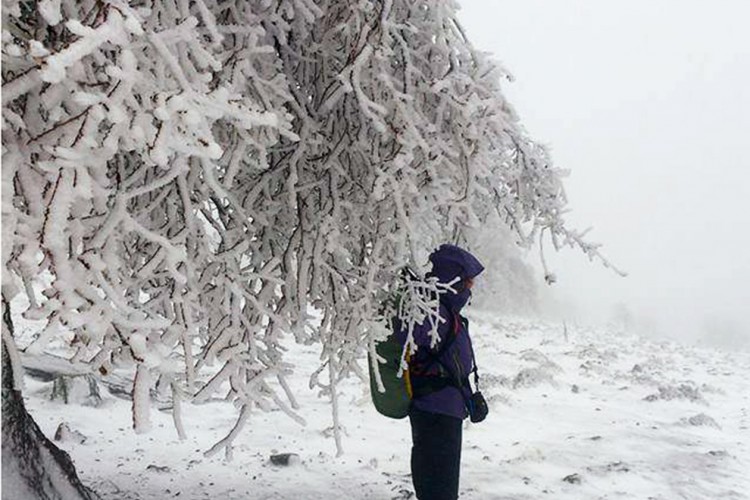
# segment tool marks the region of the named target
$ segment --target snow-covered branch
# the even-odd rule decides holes
[[[497,212],[527,247],[547,233],[556,246],[573,245],[609,266],[597,248],[564,224],[563,172],[553,166],[545,149],[528,138],[498,87],[504,72],[471,47],[456,21],[454,1],[412,0],[352,3],[338,0],[272,0],[265,2],[188,0],[130,3],[119,0],[36,3],[9,0],[3,4],[3,289],[30,295],[25,316],[46,322],[34,345],[39,349],[60,333],[72,331],[77,359],[88,360],[96,370],[128,366],[137,376],[139,399],[148,396],[147,385],[164,375],[177,393],[200,402],[223,393],[242,408],[236,428],[214,451],[230,445],[253,408],[274,405],[295,417],[296,404],[285,380],[284,341],[319,342],[322,368],[311,379],[339,410],[336,385],[344,377],[363,373],[358,364],[373,341],[389,286],[404,263],[419,268],[436,244],[462,238]],[[405,303],[398,316],[412,323],[422,320],[435,305],[423,299]],[[142,399],[134,408],[138,429],[147,412]],[[182,436],[179,413],[186,408],[175,401],[175,422]],[[339,426],[334,415],[334,433],[340,446]],[[422,290],[412,296],[428,298],[432,292]]]

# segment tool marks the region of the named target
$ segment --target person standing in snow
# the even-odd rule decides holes
[[[484,269],[481,263],[470,253],[454,245],[444,244],[430,255],[432,269],[428,276],[435,277],[440,283],[452,287],[440,295],[440,320],[437,332],[442,340],[432,348],[430,334],[433,325],[428,318],[413,330],[414,340],[418,347],[409,363],[413,397],[409,413],[413,444],[411,454],[412,480],[418,500],[454,500],[458,498],[462,436],[462,422],[468,415],[468,407],[471,403],[471,390],[468,376],[475,367],[467,320],[459,314],[470,298],[473,281]],[[400,330],[395,333],[403,345],[406,341],[407,331]]]

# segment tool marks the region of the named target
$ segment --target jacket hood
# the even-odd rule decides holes
[[[471,296],[471,289],[462,289],[462,283],[465,279],[477,277],[485,269],[479,260],[466,250],[451,244],[443,244],[428,257],[433,266],[429,275],[436,277],[440,283],[447,284],[459,278],[458,282],[451,285],[458,293],[448,292],[441,296],[441,301],[454,312],[459,312],[465,305]]]

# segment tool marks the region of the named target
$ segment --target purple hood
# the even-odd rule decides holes
[[[463,280],[477,277],[484,269],[483,265],[473,255],[459,247],[449,244],[443,244],[428,257],[433,266],[429,275],[437,278],[440,283],[447,284],[459,277],[459,281],[451,285],[457,293],[446,292],[440,299],[453,313],[459,313],[471,296],[471,289],[463,289]]]

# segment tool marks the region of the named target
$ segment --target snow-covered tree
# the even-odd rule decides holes
[[[544,292],[537,274],[526,259],[528,252],[517,244],[517,237],[497,214],[490,214],[481,227],[468,232],[467,241],[474,253],[485,266],[485,271],[475,285],[472,304],[480,308],[497,313],[527,315],[540,312],[543,308]]]
[[[498,87],[505,73],[473,49],[455,18],[456,2],[417,0],[349,1],[333,0],[79,0],[3,0],[3,172],[3,296],[9,303],[22,292],[27,298],[22,315],[45,323],[25,352],[41,352],[52,338],[69,335],[72,362],[88,365],[92,372],[106,373],[123,366],[134,367],[133,411],[135,431],[148,430],[148,390],[155,384],[172,392],[175,424],[181,435],[180,400],[203,401],[218,393],[237,404],[237,426],[209,452],[227,449],[254,409],[278,406],[297,419],[296,403],[284,380],[292,366],[283,357],[283,337],[321,345],[321,365],[310,381],[331,398],[338,446],[336,384],[345,376],[359,374],[363,350],[371,349],[382,294],[404,262],[421,266],[428,251],[443,241],[466,241],[466,229],[481,226],[491,213],[497,214],[524,247],[548,237],[556,247],[569,243],[598,258],[597,249],[565,226],[562,172],[553,167],[544,148],[528,139]]]

